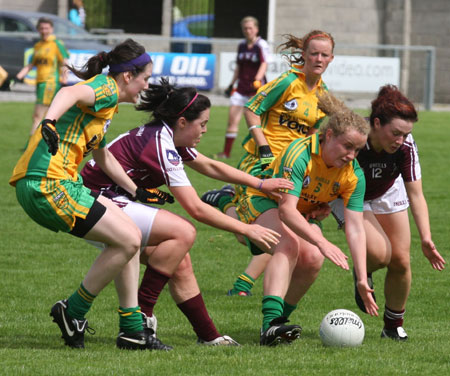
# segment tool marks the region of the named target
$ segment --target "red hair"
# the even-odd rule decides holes
[[[288,59],[291,64],[293,63],[304,64],[303,57],[301,56],[296,56],[298,52],[307,51],[310,41],[315,38],[325,40],[329,40],[332,47],[332,51],[334,51],[335,43],[333,37],[328,33],[324,31],[318,30],[313,30],[301,38],[296,37],[291,34],[285,34],[282,36],[288,40],[284,43],[278,46],[278,50],[290,50],[290,54]]]
[[[370,124],[373,128],[375,118],[379,119],[382,126],[390,122],[394,118],[399,118],[403,120],[415,122],[419,119],[415,108],[412,102],[402,94],[398,88],[394,85],[386,85],[380,88],[377,98],[372,101],[371,105]]]

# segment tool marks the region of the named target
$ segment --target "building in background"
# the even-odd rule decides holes
[[[291,33],[299,37],[314,29],[325,29],[335,37],[337,44],[336,54],[371,56],[389,56],[400,57],[402,62],[402,87],[414,101],[422,102],[427,88],[426,79],[430,65],[435,67],[434,77],[438,78],[432,88],[435,103],[450,103],[450,45],[448,37],[450,33],[450,0],[421,1],[417,0],[349,0],[344,2],[336,0],[318,0],[314,2],[303,0],[135,0],[130,3],[118,0],[90,0],[85,2],[87,17],[87,28],[122,29],[126,33],[159,36],[166,39],[152,39],[146,46],[150,51],[168,52],[177,48],[176,41],[167,39],[183,31],[198,37],[200,49],[217,55],[223,51],[235,51],[236,43],[226,43],[225,38],[240,38],[239,20],[251,14],[260,20],[260,34],[275,46],[281,42],[283,34]],[[0,9],[32,10],[53,13],[62,16],[67,14],[68,0],[17,0],[12,3],[7,0],[0,0]],[[429,53],[422,51],[384,50],[371,47],[386,44],[392,45],[435,46],[435,63]],[[209,46],[205,45],[204,38],[208,38]]]

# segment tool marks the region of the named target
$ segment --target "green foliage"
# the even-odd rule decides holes
[[[88,0],[83,2],[86,13],[86,29],[89,30],[93,28],[111,28],[112,8],[112,0]]]
[[[448,270],[436,273],[422,255],[418,235],[414,226],[411,252],[413,283],[405,320],[405,327],[410,337],[408,344],[379,339],[383,323],[381,317],[369,317],[358,311],[353,299],[352,273],[340,270],[327,261],[317,280],[291,317],[291,321],[302,325],[304,331],[301,339],[290,346],[267,348],[258,346],[261,321],[262,279],[256,282],[253,298],[227,297],[226,292],[250,259],[249,252],[237,243],[231,234],[197,223],[198,236],[191,253],[196,275],[209,311],[220,332],[231,336],[243,345],[238,348],[207,348],[196,345],[196,337],[184,316],[176,307],[166,289],[162,294],[155,311],[159,321],[159,338],[175,347],[170,353],[121,351],[114,348],[118,327],[117,300],[113,286],[108,286],[97,298],[88,317],[90,325],[98,331],[95,336],[86,335],[86,349],[81,351],[65,348],[57,327],[48,315],[53,302],[70,295],[79,284],[97,255],[97,250],[83,241],[61,233],[52,233],[32,222],[17,203],[14,190],[7,182],[29,132],[33,104],[15,103],[2,103],[0,109],[2,124],[0,171],[3,183],[0,187],[1,228],[0,263],[1,286],[0,331],[0,356],[3,375],[115,375],[119,374],[182,375],[385,375],[389,374],[442,375],[449,373],[450,324],[448,317],[450,295]],[[450,113],[423,112],[413,131],[420,151],[425,195],[428,200],[434,241],[445,258],[450,259],[449,245],[450,199],[446,186],[450,180],[447,151]],[[363,346],[353,349],[324,348],[318,336],[319,323],[326,313],[335,308],[346,308],[358,313],[365,323],[366,335]],[[208,129],[198,149],[207,156],[221,150],[227,119],[227,107],[212,108]],[[121,105],[119,113],[113,121],[107,139],[112,140],[116,135],[145,121],[146,114],[136,112],[131,105]],[[330,217],[323,225],[327,237],[348,253],[343,233],[336,231],[336,225]],[[208,189],[220,187],[221,183],[188,171],[190,177],[199,194]],[[383,287],[384,271],[374,273],[375,288],[381,316],[384,308]],[[235,145],[230,163],[235,166],[241,153],[239,145],[245,133],[241,123],[241,134]],[[175,203],[170,209],[182,215],[187,216]]]

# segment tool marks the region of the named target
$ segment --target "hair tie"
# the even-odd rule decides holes
[[[307,45],[307,44],[310,40],[314,38],[321,37],[329,39],[331,42],[331,37],[329,35],[322,33],[318,34],[316,34],[311,36],[307,38],[305,42],[304,41],[303,45]]]
[[[131,71],[135,70],[138,67],[142,67],[152,62],[152,60],[149,54],[145,52],[136,58],[129,61],[117,64],[109,64],[110,68],[109,71],[114,73],[118,73],[122,72]]]
[[[181,110],[176,116],[178,116],[185,112],[192,104],[198,96],[198,93],[196,93],[192,99],[188,104],[188,105]]]

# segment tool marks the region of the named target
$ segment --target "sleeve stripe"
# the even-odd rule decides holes
[[[166,170],[166,167],[164,163],[164,156],[162,155],[161,138],[161,131],[156,132],[156,144],[158,160],[161,170],[167,186],[169,186],[169,178],[168,174]]]

